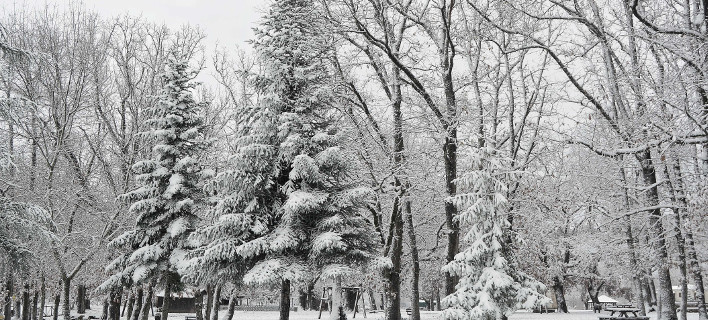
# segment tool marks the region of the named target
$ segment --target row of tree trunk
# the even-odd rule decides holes
[[[5,283],[5,289],[6,295],[4,298],[4,307],[2,310],[3,314],[7,320],[11,319],[13,316],[17,319],[26,320],[39,320],[43,313],[46,298],[46,286],[44,277],[41,278],[41,284],[39,288],[35,288],[32,291],[29,283],[25,282],[23,288],[20,299],[15,300],[14,310],[17,312],[13,315],[12,301],[12,297],[14,294],[14,281],[11,272],[7,277]]]

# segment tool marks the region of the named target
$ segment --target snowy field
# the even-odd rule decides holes
[[[543,314],[533,313],[521,311],[514,314],[509,320],[598,320],[600,314],[594,313],[590,310],[571,310],[569,314],[561,314],[557,313]],[[236,311],[232,320],[278,320],[280,314],[276,311]],[[290,320],[317,320],[319,311],[294,311],[290,313]],[[356,318],[352,318],[352,313],[347,313],[347,319],[384,320],[383,313],[378,312],[376,313],[368,313],[365,319],[361,313],[357,313]],[[443,320],[441,311],[421,311],[421,320]],[[186,316],[195,314],[179,313],[171,313],[168,320],[185,320]],[[87,311],[86,316],[93,316],[100,319],[100,310],[93,309]],[[687,320],[698,320],[698,313],[688,313]],[[402,319],[408,319],[409,317],[403,309],[401,311]],[[223,309],[219,313],[219,318],[223,318],[227,311]],[[329,314],[323,311],[322,319],[329,319]],[[649,314],[650,319],[656,319],[656,313],[653,312]],[[154,320],[154,316],[151,314],[148,320]],[[77,316],[74,309],[71,316]],[[45,317],[45,320],[51,319],[51,317]],[[609,313],[605,312],[603,314],[607,315]],[[59,320],[63,319],[60,315]]]
[[[599,314],[586,310],[575,310],[568,314],[542,314],[523,312],[518,312],[511,317],[510,320],[598,320]],[[234,315],[233,320],[278,320],[278,312],[262,312],[264,311],[253,312],[237,311]],[[318,317],[318,311],[299,311],[290,313],[290,320],[316,320]],[[421,320],[442,320],[442,313],[433,311],[421,311]],[[366,319],[377,320],[383,320],[383,313],[377,313],[372,314],[368,313]],[[183,320],[187,314],[171,314],[168,320]],[[688,313],[688,320],[698,320],[698,313]],[[321,319],[328,319],[329,314],[323,313]],[[403,319],[409,319],[404,310],[402,310]],[[363,315],[358,313],[355,319],[364,319]],[[656,313],[650,313],[650,319],[656,319]],[[352,319],[352,313],[347,313],[348,319]]]

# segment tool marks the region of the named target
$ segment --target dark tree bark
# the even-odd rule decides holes
[[[104,299],[102,305],[102,309],[101,320],[107,320],[109,319],[109,315],[110,301],[109,303],[110,297]]]
[[[440,311],[442,310],[441,301],[441,297],[439,288],[436,286],[435,290],[436,296],[436,305],[435,307],[436,311]]]
[[[22,314],[22,299],[17,299],[15,300],[14,319],[21,320]]]
[[[125,309],[124,315],[126,319],[126,320],[130,320],[133,313],[133,309],[135,304],[135,294],[134,294],[131,289],[129,295]]]
[[[28,282],[24,284],[24,289],[22,295],[22,308],[21,319],[24,320],[30,320],[31,312],[30,290]]]
[[[659,305],[658,304],[658,301],[656,288],[655,283],[653,277],[648,277],[647,279],[650,291],[651,300],[651,304],[655,306]]]
[[[67,277],[63,276],[62,278],[63,296],[63,303],[62,312],[65,320],[66,319],[70,319],[70,295],[71,281],[72,280]]]
[[[594,280],[589,280],[586,288],[590,298],[593,303],[593,310],[598,311],[598,306],[600,306],[600,303],[598,297],[602,287],[604,286],[604,281],[599,284],[597,288],[594,288]]]
[[[279,320],[289,320],[290,304],[290,280],[282,280],[281,286],[280,299],[280,303]]]
[[[142,306],[140,314],[141,316],[140,320],[148,320],[150,309],[152,304],[154,289],[154,283],[152,282],[148,284],[147,293],[145,296],[144,302]]]
[[[708,320],[708,313],[706,309],[704,286],[704,282],[700,266],[697,257],[691,228],[685,228],[685,236],[683,239],[685,242],[684,248],[679,248],[679,250],[683,249],[684,258],[682,268],[690,267],[690,271],[696,287],[696,299],[698,303],[699,320]],[[676,179],[675,188],[676,200],[680,208],[688,208],[680,162],[677,157],[673,157],[673,172]],[[687,303],[687,294],[682,294],[682,304],[684,307]],[[680,233],[682,225],[677,225],[678,230],[673,231]],[[685,308],[682,307],[681,313],[683,314]],[[682,223],[679,219],[676,223]],[[680,250],[679,254],[683,253]],[[677,213],[677,220],[679,214]],[[687,272],[688,270],[683,271]],[[683,282],[682,289],[683,291]]]
[[[691,272],[693,276],[696,289],[696,299],[698,302],[699,320],[708,320],[708,314],[706,305],[705,300],[706,299],[704,285],[704,280],[702,275],[702,271],[700,265],[698,261],[695,247],[692,233],[690,231],[686,233],[687,248],[689,260],[691,268]]]
[[[684,237],[681,231],[682,223],[682,217],[684,210],[673,208],[674,216],[673,234],[676,242],[678,254],[679,284],[681,295],[681,303],[679,307],[679,320],[686,320],[687,316],[688,288],[687,267],[687,263]],[[670,192],[672,203],[680,206],[677,196],[677,191],[669,170],[667,162],[665,162],[663,166],[665,176],[667,180],[667,185]]]
[[[555,295],[558,308],[558,311],[564,313],[568,313],[568,310],[565,295],[564,284],[558,276],[553,277],[553,283],[552,287]]]
[[[55,296],[53,310],[53,320],[57,320],[58,319],[60,300],[60,294],[56,294]]]
[[[118,289],[115,289],[111,291],[109,303],[109,320],[120,320],[120,309],[122,298],[122,290]]]
[[[206,300],[205,304],[206,304],[205,308],[206,308],[204,315],[204,319],[206,320],[210,320],[213,298],[213,286],[211,285],[207,285],[206,294]]]
[[[86,289],[85,284],[81,284],[77,286],[77,300],[76,304],[77,308],[77,313],[82,314],[84,314],[86,310],[85,305],[86,295],[85,297]]]
[[[401,262],[403,227],[402,211],[400,207],[400,197],[395,197],[389,234],[389,239],[391,239],[391,244],[390,248],[391,252],[389,256],[392,262],[392,266],[388,268],[384,268],[383,273],[386,289],[384,301],[383,300],[387,320],[401,320],[400,305],[400,298]]]
[[[420,320],[420,311],[418,306],[418,302],[420,299],[419,285],[420,269],[419,257],[412,212],[411,207],[411,201],[409,196],[404,202],[405,204],[406,218],[408,226],[409,246],[410,244],[411,255],[413,266],[413,271],[411,285],[411,289],[412,311],[410,319],[413,320]]]
[[[238,295],[234,289],[230,298],[227,311],[227,314],[224,320],[232,320],[235,312],[235,307],[238,299]]]
[[[39,315],[39,319],[44,319],[44,312],[46,301],[46,286],[44,274],[41,277],[40,298],[40,305],[38,313]]]
[[[202,290],[197,288],[196,290],[195,288],[194,300],[195,314],[196,320],[203,320],[203,295]]]
[[[375,295],[374,291],[370,288],[367,288],[367,292],[368,292],[370,308],[372,308],[372,310],[377,310],[378,308],[377,304],[376,303]]]
[[[38,315],[39,291],[35,290],[34,291],[34,295],[32,301],[32,312],[31,319],[34,320],[38,320]]]
[[[3,313],[5,317],[6,320],[10,320],[12,317],[12,303],[11,299],[14,293],[13,290],[14,289],[13,282],[13,278],[12,273],[8,273],[5,284],[6,295],[4,299],[4,309]]]
[[[168,281],[165,285],[164,295],[163,300],[161,314],[160,320],[165,320],[169,318],[169,312],[170,306],[172,299],[171,295],[173,290],[173,285],[172,281]]]
[[[136,304],[132,313],[129,320],[139,320],[140,314],[141,316],[141,311],[143,304],[143,290],[142,286],[138,286],[135,301]],[[196,320],[200,320],[202,319],[198,319]]]
[[[218,316],[220,305],[220,299],[222,287],[221,285],[217,285],[215,288],[213,296],[213,304],[212,308],[211,319],[209,320],[218,320]]]
[[[657,258],[657,270],[659,279],[660,310],[661,308],[659,319],[664,320],[677,320],[676,309],[669,271],[669,263],[664,228],[661,219],[661,211],[658,207],[659,203],[659,197],[655,166],[652,160],[651,150],[649,149],[637,154],[636,156],[641,165],[642,171],[642,176],[644,183],[648,188],[646,192],[647,206],[655,208],[649,210],[650,216],[650,228],[657,240],[653,242]]]
[[[632,224],[631,217],[627,215],[624,217],[626,241],[630,253],[629,266],[632,274],[633,286],[633,293],[635,304],[640,310],[640,315],[645,316],[647,311],[645,305],[645,301],[642,289],[641,276],[641,270],[637,262],[637,256],[634,236],[632,230]],[[630,207],[630,199],[627,187],[627,182],[625,169],[622,166],[619,171],[620,175],[620,179],[623,186],[623,201],[625,210],[629,211]]]

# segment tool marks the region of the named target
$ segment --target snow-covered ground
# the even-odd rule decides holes
[[[573,311],[569,314],[540,314],[524,312],[518,312],[511,317],[510,320],[598,320],[599,314],[584,310]],[[237,311],[234,315],[233,320],[278,320],[279,312],[253,312]],[[290,313],[290,320],[316,320],[318,316],[318,311],[298,311]],[[442,320],[442,312],[421,311],[421,320]],[[368,313],[366,319],[377,320],[383,320],[383,313]],[[169,317],[169,320],[184,320],[185,314],[174,314]],[[689,313],[687,320],[698,320],[698,313]],[[361,313],[358,312],[355,319],[365,319]],[[324,312],[321,319],[329,319],[329,314]],[[402,314],[404,319],[409,318],[402,309]],[[656,315],[652,312],[649,319],[655,319]],[[348,313],[348,319],[352,319],[352,314]]]
[[[598,320],[599,314],[586,310],[571,310],[570,314],[559,314],[555,313],[547,314],[541,314],[525,312],[518,312],[511,317],[510,320]],[[278,320],[279,316],[278,311],[263,312],[265,311],[236,311],[233,320]],[[316,320],[318,317],[318,311],[298,311],[290,313],[290,320]],[[435,311],[421,311],[421,320],[442,320],[442,313]],[[369,320],[383,320],[384,317],[382,313],[368,313],[366,319]],[[184,320],[186,316],[191,314],[176,313],[170,315],[168,320]],[[688,313],[688,320],[698,320],[698,313]],[[88,310],[87,315],[101,316],[98,310]],[[357,312],[356,319],[364,319],[363,314]],[[324,312],[321,319],[329,319],[329,314]],[[656,319],[656,313],[650,313],[650,319]],[[408,319],[404,309],[402,311],[403,319]],[[352,313],[347,313],[348,319],[352,319]],[[225,310],[222,310],[219,316],[222,317]],[[150,320],[155,320],[151,314]]]

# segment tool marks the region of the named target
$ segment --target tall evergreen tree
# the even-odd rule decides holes
[[[111,246],[128,249],[107,266],[107,270],[116,272],[100,286],[107,289],[126,284],[161,283],[165,287],[163,310],[163,319],[168,317],[170,293],[179,280],[177,270],[184,258],[187,237],[197,221],[196,208],[202,197],[202,189],[199,184],[202,174],[202,169],[197,158],[205,146],[202,133],[203,123],[200,113],[203,105],[195,101],[192,94],[195,83],[191,81],[198,73],[189,69],[188,61],[173,52],[169,57],[165,72],[162,76],[163,89],[155,104],[148,109],[150,118],[145,122],[149,130],[143,133],[153,144],[151,158],[135,163],[132,168],[136,173],[137,188],[119,197],[130,203],[129,212],[137,217],[135,227],[112,241]]]
[[[335,88],[326,66],[330,49],[311,0],[275,0],[257,32],[255,47],[264,66],[263,71],[254,81],[261,94],[261,100],[244,123],[247,134],[237,140],[237,151],[233,159],[233,169],[220,174],[206,189],[217,194],[213,214],[219,217],[215,224],[198,230],[194,235],[195,239],[204,243],[201,256],[194,259],[193,270],[198,272],[199,264],[241,277],[248,283],[281,283],[281,320],[289,317],[290,283],[301,280],[310,272],[317,270],[327,277],[336,278],[368,263],[376,250],[372,227],[360,213],[371,194],[371,189],[357,187],[347,174],[350,160],[340,145],[344,134],[337,126],[333,110]]]
[[[533,308],[543,303],[547,303],[547,298],[539,292],[545,291],[545,286],[518,269],[510,246],[516,240],[510,229],[508,201],[506,197],[508,189],[507,184],[510,179],[519,178],[509,168],[509,163],[494,150],[488,147],[474,149],[468,155],[470,170],[457,179],[456,184],[462,192],[449,200],[462,211],[456,217],[462,227],[470,227],[463,240],[469,245],[454,257],[455,259],[443,267],[444,271],[460,278],[454,292],[443,299],[443,305],[447,306],[444,312],[445,319],[462,319],[505,320],[515,311],[522,308]]]

